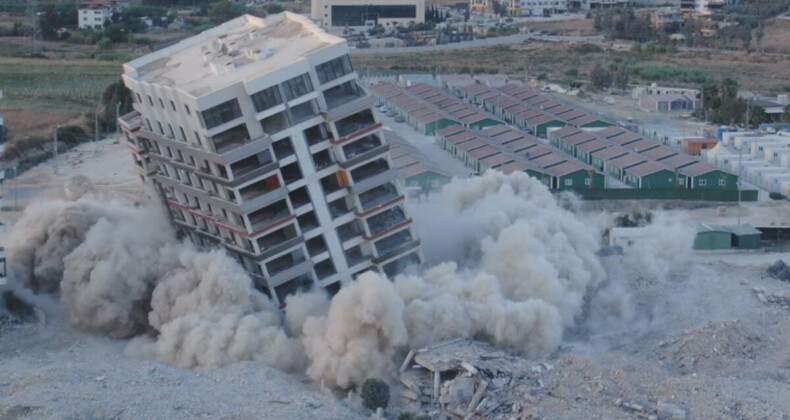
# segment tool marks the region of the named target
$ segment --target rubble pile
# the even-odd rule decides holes
[[[766,270],[766,274],[771,277],[778,280],[785,281],[790,281],[790,267],[782,260],[778,260]]]
[[[525,361],[488,344],[467,339],[453,339],[409,353],[401,366],[397,378],[404,387],[399,394],[401,405],[410,411],[431,413],[432,417],[469,420],[476,419],[521,418],[522,408],[515,397],[531,387],[539,388],[543,386],[539,378],[541,372],[551,370],[553,366],[542,362],[528,371],[523,366]]]
[[[757,298],[761,303],[766,304],[775,304],[783,307],[790,310],[790,293],[784,292],[772,292],[764,288],[755,287],[753,290]]]

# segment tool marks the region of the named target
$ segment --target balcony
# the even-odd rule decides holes
[[[239,191],[242,202],[240,207],[241,213],[247,213],[263,206],[266,206],[287,196],[288,192],[286,188],[280,185],[276,175],[250,185],[244,188]]]
[[[351,186],[351,194],[359,194],[360,192],[368,190],[378,185],[386,183],[392,181],[397,177],[398,173],[396,170],[390,169],[383,172],[380,172],[375,175],[366,177],[363,181],[357,182]]]
[[[268,258],[279,253],[287,250],[303,242],[303,237],[300,235],[296,235],[296,231],[294,225],[290,225],[285,228],[279,230],[258,239],[257,243],[261,253],[255,259],[262,260]]]
[[[347,263],[349,268],[365,262],[369,261],[369,257],[364,255],[361,250],[360,246],[356,246],[349,249],[344,252]]]
[[[375,102],[375,98],[365,94],[364,90],[353,81],[350,81],[324,91],[324,95],[327,105],[328,110],[324,116],[329,120],[336,120],[350,114],[371,108]]]
[[[399,205],[388,210],[370,217],[366,221],[370,233],[372,237],[374,237],[402,223],[407,220],[404,210]]]
[[[265,264],[269,275],[269,286],[275,287],[307,272],[312,268],[312,263],[306,259],[304,253],[300,249],[277,258]]]
[[[338,135],[342,138],[352,137],[352,134],[360,132],[377,124],[370,109],[365,109],[365,110],[335,122]]]
[[[336,163],[333,158],[328,149],[326,149],[312,155],[313,160],[315,169],[318,172],[331,166]]]
[[[118,120],[119,125],[127,132],[134,132],[138,130],[142,127],[142,119],[141,114],[137,111],[133,111],[120,117]]]
[[[234,178],[242,177],[250,173],[254,172],[261,167],[268,165],[274,161],[269,150],[266,150],[253,155],[248,156],[231,164],[230,168]]]
[[[323,280],[337,273],[336,269],[333,263],[331,257],[314,265],[314,269],[316,276],[317,280]]]
[[[276,223],[290,216],[290,212],[285,200],[283,200],[276,203],[250,213],[248,217],[253,231],[258,231],[269,227],[273,228]]]
[[[351,212],[351,208],[348,205],[345,197],[336,200],[328,204],[329,211],[333,219],[339,218],[340,217]]]
[[[303,132],[308,145],[313,146],[321,143],[325,141],[330,139],[330,133],[325,123],[321,123],[307,129]]]
[[[346,159],[349,160],[378,147],[382,145],[382,142],[378,135],[372,134],[355,141],[347,145],[343,146],[343,153]]]
[[[216,153],[218,154],[222,154],[252,142],[245,124],[241,124],[211,137],[211,142]]]
[[[363,230],[360,225],[358,220],[352,220],[352,221],[341,226],[337,228],[337,233],[342,243],[350,240],[360,236],[363,234]]]
[[[379,253],[379,257],[373,258],[372,261],[375,264],[381,264],[386,262],[400,255],[416,249],[420,246],[420,239],[414,239],[409,241],[408,241],[387,249],[387,251],[383,253]]]
[[[387,254],[413,239],[410,230],[405,229],[375,242],[376,251],[379,256]]]
[[[375,187],[369,191],[359,194],[359,199],[362,206],[363,213],[358,215],[364,214],[376,209],[376,207],[393,201],[399,198],[402,198],[393,184],[389,183]]]
[[[354,183],[359,183],[365,180],[385,172],[390,169],[387,161],[384,157],[371,162],[370,162],[351,170],[351,176]]]

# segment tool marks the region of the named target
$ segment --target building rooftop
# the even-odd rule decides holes
[[[668,168],[658,163],[652,161],[648,161],[640,164],[627,169],[626,172],[635,176],[641,177],[665,170],[669,170]]]
[[[124,64],[126,76],[140,81],[178,89],[196,97],[241,82],[246,82],[294,63],[310,54],[332,45],[344,43],[343,39],[326,33],[307,18],[296,14],[285,12],[262,19],[248,15],[244,15],[171,46]]]

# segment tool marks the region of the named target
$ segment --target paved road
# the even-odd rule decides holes
[[[478,39],[470,41],[456,43],[426,46],[383,48],[351,49],[351,55],[394,54],[429,52],[439,51],[489,47],[499,45],[508,45],[519,44],[532,39],[541,41],[556,42],[599,43],[603,42],[603,36],[584,37],[572,36],[536,36],[529,34],[518,34],[514,35],[492,38]]]

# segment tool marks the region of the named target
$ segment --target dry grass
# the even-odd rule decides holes
[[[759,47],[764,52],[790,54],[790,20],[786,19],[773,19],[768,21],[764,30],[764,36]]]
[[[384,55],[361,55],[353,57],[355,66],[361,68],[392,70],[417,70],[446,72],[504,73],[516,76],[536,76],[544,73],[551,80],[567,80],[566,72],[573,68],[578,70],[579,78],[585,79],[597,62],[606,65],[618,60],[628,60],[637,65],[650,65],[705,69],[715,78],[732,77],[738,79],[744,89],[763,91],[787,90],[790,83],[790,60],[778,57],[740,54],[716,54],[682,53],[645,56],[609,51],[581,54],[574,50],[579,47],[561,43],[530,42],[514,46],[499,46],[487,48],[465,50],[462,55],[455,51],[438,51],[427,53]],[[662,81],[674,85],[683,85],[678,81]]]
[[[37,59],[7,58],[0,58],[0,87],[5,93],[4,99],[0,101],[0,112],[4,117],[9,133],[7,151],[23,150],[50,139],[54,125],[91,125],[87,131],[92,131],[92,124],[88,124],[99,109],[102,93],[108,85],[120,79],[122,70],[119,63],[93,61],[89,60],[65,60],[61,61]]]
[[[576,20],[536,22],[530,22],[526,25],[531,31],[553,32],[565,36],[592,36],[597,35],[594,26],[594,19],[574,19]]]

